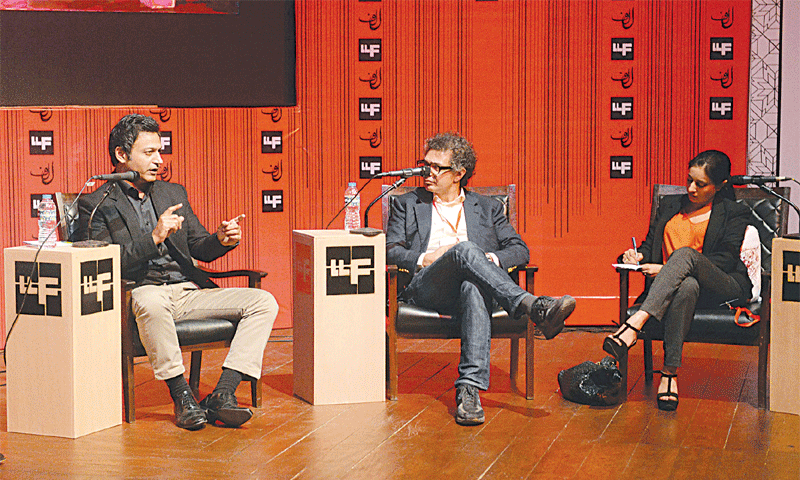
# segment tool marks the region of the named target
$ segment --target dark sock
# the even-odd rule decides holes
[[[217,384],[212,393],[223,392],[234,393],[239,384],[243,379],[243,374],[235,370],[226,368],[223,367],[221,376]]]
[[[179,394],[186,390],[190,390],[189,386],[183,374],[178,375],[178,376],[168,379],[165,381],[170,390],[170,394],[173,399],[177,398],[178,394]]]
[[[529,315],[533,308],[534,303],[538,297],[531,294],[527,294],[522,300],[516,309],[515,314],[515,318],[519,318],[523,315]]]

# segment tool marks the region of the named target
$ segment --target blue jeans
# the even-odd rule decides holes
[[[469,241],[456,244],[432,264],[416,273],[402,296],[408,303],[435,310],[440,313],[450,315],[461,324],[461,355],[458,369],[459,377],[454,384],[469,384],[483,390],[489,387],[490,366],[491,314],[495,301],[513,317],[523,297],[530,294],[513,282],[507,272],[487,259],[484,251],[474,243]]]

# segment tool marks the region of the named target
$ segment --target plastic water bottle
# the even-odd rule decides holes
[[[38,223],[39,227],[38,234],[38,242],[47,248],[55,247],[57,238],[56,232],[51,234],[56,227],[56,206],[50,194],[44,194],[38,206]]]
[[[345,209],[345,215],[344,226],[347,231],[360,228],[361,227],[360,196],[357,189],[356,182],[349,182],[345,192],[345,204],[349,203]],[[353,199],[352,202],[349,200]]]

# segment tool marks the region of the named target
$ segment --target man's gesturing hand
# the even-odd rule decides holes
[[[162,243],[173,233],[181,229],[184,217],[173,213],[183,206],[181,203],[166,209],[161,215],[158,220],[158,224],[152,233],[152,237],[155,244],[158,245]]]
[[[223,221],[219,227],[218,226],[217,235],[218,239],[223,246],[230,246],[234,245],[241,240],[241,229],[238,223],[246,217],[242,214],[229,221]]]

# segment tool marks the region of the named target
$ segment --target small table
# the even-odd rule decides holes
[[[17,311],[22,311],[6,344],[7,371],[7,431],[75,438],[122,423],[121,359],[121,323],[120,256],[118,244],[95,248],[77,248],[69,246],[42,249],[34,265],[35,247],[13,247],[4,249],[6,325],[10,330]]]
[[[340,230],[295,230],[293,234],[293,264],[294,394],[314,405],[385,401],[385,320],[386,298],[385,234],[369,237]]]
[[[770,313],[769,410],[787,413],[800,414],[800,359],[798,355],[800,348],[800,240],[776,237],[772,243],[771,311]]]

